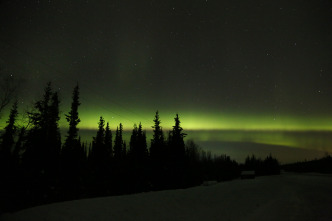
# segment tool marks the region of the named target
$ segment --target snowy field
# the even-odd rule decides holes
[[[230,220],[332,220],[332,176],[328,175],[308,174],[304,175],[294,174],[283,174],[279,176],[261,177],[251,180],[236,180],[208,186],[202,186],[186,189],[144,193],[132,195],[110,197],[80,200],[41,206],[24,210],[11,214],[4,214],[0,219],[6,221],[77,221],[84,221],[91,220],[95,221],[130,220],[141,221],[155,220]]]

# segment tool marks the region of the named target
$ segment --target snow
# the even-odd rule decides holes
[[[4,221],[27,221],[31,220],[38,221],[70,221],[78,221],[93,220],[97,221],[122,220],[145,220],[223,220],[332,220],[332,199],[331,195],[332,185],[332,176],[313,174],[302,175],[298,174],[283,174],[279,176],[259,177],[252,180],[237,180],[206,186],[199,186],[194,188],[143,193],[131,195],[107,197],[64,202],[41,206],[24,210],[11,214],[4,214],[0,219]]]

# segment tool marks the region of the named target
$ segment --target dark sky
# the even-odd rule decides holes
[[[234,1],[212,0],[138,1],[134,0],[124,1],[100,0],[92,1],[55,1],[51,0],[17,1],[1,1],[0,10],[0,64],[4,74],[11,74],[15,77],[25,80],[23,91],[20,96],[22,106],[31,105],[34,99],[40,98],[46,82],[51,80],[55,89],[60,91],[62,99],[62,113],[68,112],[73,87],[78,81],[81,88],[81,127],[86,128],[96,127],[100,114],[115,125],[121,122],[130,129],[133,123],[141,122],[150,128],[155,110],[159,110],[165,127],[172,125],[175,113],[179,113],[184,127],[191,129],[280,129],[295,130],[302,129],[315,130],[332,129],[332,2],[327,0],[297,1]]]

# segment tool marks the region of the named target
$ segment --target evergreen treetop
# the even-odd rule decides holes
[[[105,136],[105,121],[103,117],[101,115],[100,118],[98,125],[98,129],[96,137],[94,139],[94,143],[98,145],[100,145],[104,144]]]
[[[115,139],[114,144],[114,158],[118,159],[122,158],[125,154],[126,149],[125,144],[122,137],[123,127],[121,123],[120,122],[119,127],[117,127]]]
[[[67,138],[67,140],[72,140],[77,139],[78,134],[78,130],[77,126],[80,122],[80,120],[78,112],[78,108],[80,104],[79,99],[79,88],[78,83],[73,90],[72,99],[71,109],[69,113],[65,115],[67,122],[69,122],[69,128]]]
[[[112,148],[112,133],[109,126],[109,122],[107,122],[105,130],[105,136],[104,141],[105,147],[107,150],[109,156],[112,157],[113,153]]]
[[[157,111],[155,115],[155,119],[153,120],[154,122],[154,126],[152,126],[153,130],[153,139],[151,141],[151,146],[156,145],[162,145],[164,142],[164,137],[162,129],[161,125],[160,127],[161,122],[159,116],[159,112]]]

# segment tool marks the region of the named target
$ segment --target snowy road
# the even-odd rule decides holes
[[[124,196],[90,199],[60,203],[28,209],[12,214],[7,214],[0,218],[5,221],[42,221],[75,220],[79,221],[92,220],[96,221],[103,220],[142,220],[146,221],[153,220],[249,220],[332,220],[332,176],[312,174],[301,175],[295,174],[284,174],[279,176],[261,177],[251,180],[237,180],[209,186],[203,186],[182,190],[161,191]]]

